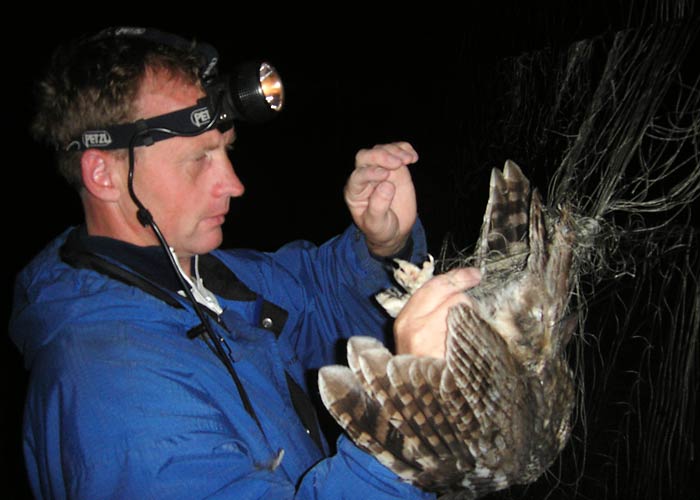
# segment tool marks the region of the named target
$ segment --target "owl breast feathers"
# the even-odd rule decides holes
[[[540,196],[514,162],[507,161],[502,172],[493,168],[488,199],[480,237],[470,264],[481,268],[482,282],[467,292],[472,301],[450,308],[447,320],[446,359],[391,354],[380,342],[369,337],[352,337],[348,343],[348,366],[326,366],[319,371],[319,387],[324,405],[355,443],[405,480],[422,488],[455,498],[476,498],[511,485],[533,482],[551,465],[568,440],[574,401],[573,375],[565,360],[565,349],[576,323],[567,317],[574,236],[566,209],[545,209]],[[433,275],[432,258],[421,268],[400,260],[395,275],[398,287],[377,294],[377,300],[395,317],[413,292]]]

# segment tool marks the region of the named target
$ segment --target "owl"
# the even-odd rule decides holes
[[[472,300],[452,307],[447,316],[446,359],[408,355],[394,355],[378,341],[369,337],[352,337],[348,343],[348,366],[326,366],[319,371],[319,389],[324,405],[353,441],[406,481],[449,498],[473,499],[513,485],[533,482],[551,465],[568,441],[574,402],[573,374],[566,361],[565,349],[577,323],[569,314],[573,248],[576,237],[566,207],[546,208],[539,194],[515,163],[508,160],[502,170],[492,169],[490,192],[480,235],[469,264],[479,268],[483,277],[478,286],[466,292]],[[433,275],[432,258],[420,267],[398,260],[394,276],[399,286],[379,293],[376,300],[393,316],[397,315],[412,293]]]

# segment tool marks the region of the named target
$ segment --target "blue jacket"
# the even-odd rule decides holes
[[[202,498],[338,499],[435,498],[407,484],[341,435],[332,457],[323,435],[317,443],[311,437],[318,429],[301,418],[294,405],[303,402],[318,367],[344,361],[337,356],[338,342],[352,335],[370,334],[385,340],[386,316],[372,303],[371,296],[391,282],[386,266],[369,254],[360,231],[351,226],[344,234],[318,247],[306,242],[294,242],[273,253],[216,250],[207,258],[204,285],[215,293],[225,312],[210,321],[229,353],[244,392],[238,391],[231,375],[201,336],[191,339],[201,322],[185,298],[153,279],[156,268],[166,261],[162,252],[152,265],[142,262],[138,274],[108,252],[71,255],[64,243],[80,231],[66,231],[33,260],[18,276],[10,332],[30,372],[24,424],[24,451],[32,489],[37,498],[131,499]],[[414,260],[425,256],[425,238],[418,222],[412,234]],[[242,402],[247,395],[252,412]]]

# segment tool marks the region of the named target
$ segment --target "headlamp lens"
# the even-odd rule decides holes
[[[282,108],[284,100],[284,92],[281,79],[274,67],[264,61],[260,66],[259,71],[259,75],[260,87],[267,103],[273,111],[280,111]]]

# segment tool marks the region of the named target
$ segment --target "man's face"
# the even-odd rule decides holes
[[[223,237],[221,227],[229,207],[230,198],[243,195],[244,186],[235,174],[227,153],[235,138],[233,129],[223,133],[215,129],[194,137],[175,137],[157,142],[151,146],[137,148],[135,152],[134,190],[138,198],[150,212],[168,242],[181,259],[211,251],[220,245]],[[147,118],[195,105],[204,94],[201,89],[161,71],[147,76],[136,100],[138,115]]]

